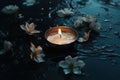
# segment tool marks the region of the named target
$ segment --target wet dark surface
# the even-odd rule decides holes
[[[120,26],[120,13],[120,5],[118,6],[114,6],[107,3],[106,5],[104,2],[99,2],[96,0],[89,0],[85,2],[76,3],[76,0],[66,0],[67,4],[66,5],[64,0],[55,0],[57,1],[52,0],[46,1],[42,0],[38,1],[41,3],[36,4],[33,6],[27,7],[22,5],[22,1],[14,0],[15,1],[9,0],[0,0],[0,9],[1,9],[5,6],[11,4],[15,4],[19,6],[20,8],[18,14],[23,14],[24,18],[20,19],[18,18],[16,14],[14,15],[7,15],[0,12],[0,20],[1,18],[0,25],[0,49],[2,49],[4,40],[8,40],[12,42],[13,46],[14,55],[4,55],[0,56],[0,80],[23,80],[27,79],[32,80],[119,80],[120,72]],[[45,31],[51,27],[58,25],[66,25],[71,27],[75,29],[73,21],[77,19],[77,17],[82,15],[83,13],[92,15],[97,17],[98,21],[100,22],[102,26],[102,30],[100,30],[99,35],[96,33],[91,33],[89,42],[81,43],[76,42],[74,46],[70,48],[59,50],[57,50],[53,48],[52,49],[45,43],[47,43],[45,39],[44,38]],[[84,62],[85,60],[86,65],[83,69],[83,74],[79,76],[80,75],[67,75],[65,76],[61,69],[58,67],[57,62],[63,59],[66,55],[79,56]],[[45,58],[46,62],[38,64],[32,61],[29,56],[30,54],[30,42],[33,42],[37,47],[37,45],[41,45],[46,56]],[[52,13],[52,18],[48,17],[49,12],[50,12],[55,9],[55,11],[60,9],[67,8],[65,7],[70,7],[78,11],[78,14],[76,14],[69,18],[61,18],[57,16],[55,12]],[[34,22],[37,26],[36,28],[42,32],[33,36],[30,36],[20,29],[19,25],[23,24],[26,22]],[[80,29],[76,29],[78,32],[80,37],[85,31],[84,30]],[[111,20],[108,22],[104,22],[105,19]],[[108,13],[113,16],[112,17],[108,15],[107,15]],[[40,9],[44,7],[44,10]],[[112,0],[115,1],[120,1],[118,0]]]

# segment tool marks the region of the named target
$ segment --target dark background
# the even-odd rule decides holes
[[[10,4],[14,4],[18,5],[20,9],[19,10],[16,14],[8,15],[4,14],[0,12],[0,49],[2,49],[4,40],[8,40],[12,42],[13,44],[13,48],[14,54],[12,55],[7,55],[10,54],[0,56],[0,80],[23,80],[27,79],[32,80],[119,80],[120,72],[120,57],[118,56],[120,53],[120,21],[120,6],[113,6],[109,4],[107,4],[103,2],[99,2],[96,0],[85,0],[85,2],[81,4],[82,3],[79,4],[75,2],[77,0],[73,0],[73,3],[72,8],[77,9],[80,13],[81,14],[76,14],[73,16],[69,18],[60,18],[56,16],[55,12],[53,12],[52,17],[53,18],[49,18],[48,15],[51,10],[49,10],[49,7],[51,7],[53,11],[57,6],[57,10],[62,9],[65,7],[70,7],[72,6],[68,6],[71,0],[65,0],[69,3],[65,5],[65,1],[64,0],[37,0],[40,2],[39,3],[29,7],[23,6],[22,3],[24,1],[18,0],[0,0],[0,9],[1,9],[5,6]],[[99,12],[100,16],[97,16],[98,21],[100,22],[102,26],[102,30],[99,32],[99,36],[97,33],[92,33],[88,42],[84,43],[75,43],[74,47],[70,48],[66,50],[62,50],[58,51],[54,49],[49,48],[44,38],[45,31],[51,27],[58,25],[66,25],[71,27],[74,28],[73,21],[77,19],[78,17],[82,15],[82,13],[90,14],[96,16]],[[67,75],[65,76],[61,69],[57,66],[58,61],[62,60],[67,54],[74,56],[78,56],[84,61],[85,61],[86,65],[83,69],[83,73],[81,76],[77,75]],[[46,62],[37,64],[37,63],[31,60],[29,56],[30,54],[30,42],[33,42],[37,47],[37,45],[41,45],[46,56],[45,58]],[[19,25],[23,24],[26,22],[33,22],[37,25],[36,28],[37,29],[41,31],[41,33],[33,36],[28,36],[25,32],[20,29]],[[84,30],[79,29],[75,29],[78,31],[80,37],[83,34]],[[17,18],[17,14],[21,14],[25,17],[21,19]],[[111,18],[107,15],[108,11],[112,16],[112,18]],[[105,22],[104,20],[109,18],[110,22]],[[117,56],[111,55],[110,56],[111,52],[113,54],[118,54]],[[100,35],[106,36],[108,37],[100,37]],[[42,11],[41,8],[45,8]],[[106,55],[102,54],[106,52]],[[50,1],[53,3],[49,4]],[[108,9],[106,12],[106,8]],[[115,34],[118,33],[118,35]]]

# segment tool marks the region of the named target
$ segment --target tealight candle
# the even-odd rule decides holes
[[[62,45],[68,44],[72,43],[77,40],[77,35],[76,31],[69,27],[63,26],[56,26],[58,27],[53,27],[51,28],[47,31],[46,32],[45,36],[47,40],[48,41],[53,44]]]

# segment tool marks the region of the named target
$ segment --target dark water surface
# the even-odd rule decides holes
[[[93,34],[88,42],[84,43],[76,43],[74,47],[75,48],[71,48],[66,51],[57,51],[46,46],[46,42],[44,38],[45,31],[51,27],[58,25],[66,25],[71,27],[74,28],[74,24],[73,21],[77,19],[77,17],[81,15],[82,14],[76,14],[73,16],[69,18],[61,18],[56,16],[55,12],[54,11],[51,18],[48,17],[49,12],[50,12],[56,8],[58,10],[69,6],[65,5],[64,6],[65,1],[63,0],[37,0],[40,2],[39,3],[29,7],[23,6],[22,3],[25,0],[0,0],[0,9],[1,9],[5,6],[10,4],[14,4],[19,5],[20,9],[17,14],[21,14],[25,17],[21,19],[18,18],[16,14],[14,15],[7,15],[0,12],[0,20],[1,18],[0,25],[0,49],[2,49],[4,40],[8,40],[12,42],[14,51],[14,56],[11,57],[7,56],[0,56],[0,80],[31,80],[120,80],[119,75],[120,77],[120,24],[120,6],[114,6],[107,4],[105,4],[96,0],[88,0],[88,1],[85,5],[81,5],[76,3],[76,0],[66,0],[68,3],[68,5],[70,1],[73,1],[72,6],[75,10],[77,9],[80,13],[84,13],[89,14],[94,16],[98,14],[100,14],[97,18],[99,22],[100,22],[102,26],[102,30],[99,33],[99,35]],[[70,75],[64,76],[62,70],[58,68],[57,62],[64,58],[64,57],[69,54],[73,56],[74,56],[78,55],[84,62],[85,60],[86,65],[83,69],[83,74],[82,76],[74,75]],[[47,62],[38,64],[30,60],[29,56],[30,54],[30,42],[32,42],[36,45],[41,45],[43,48],[44,52],[46,55],[45,59],[46,61]],[[41,31],[41,33],[34,36],[28,36],[25,32],[20,29],[19,25],[23,24],[26,22],[34,22],[37,26],[36,28]],[[108,13],[104,8],[110,9],[109,10],[109,12],[112,16],[112,18],[108,17],[107,13]],[[79,29],[75,29],[78,31],[79,35],[83,34],[83,30]],[[109,18],[110,22],[105,22],[104,20]],[[118,31],[119,35],[114,35]],[[111,55],[111,53],[114,54],[119,54],[117,55]],[[44,7],[44,10],[40,9]],[[55,55],[55,54],[59,54],[60,55]],[[100,37],[100,35],[102,36],[104,37]],[[118,1],[120,0],[115,0]]]

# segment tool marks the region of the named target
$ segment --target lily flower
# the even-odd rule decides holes
[[[91,30],[89,31],[88,32],[88,33],[85,32],[83,37],[81,37],[77,40],[80,42],[85,42],[89,40],[89,38]]]
[[[42,52],[42,47],[40,46],[34,47],[36,46],[32,43],[31,42],[31,47],[30,48],[32,52],[31,51],[30,58],[39,63],[41,62],[45,62],[44,61],[43,57],[45,56]]]
[[[81,60],[77,59],[79,58],[77,57],[72,58],[70,55],[64,58],[66,59],[59,62],[59,66],[62,67],[65,74],[73,73],[76,74],[81,74],[82,73],[81,70],[85,65],[85,63]]]
[[[67,17],[73,15],[75,13],[71,10],[73,9],[65,8],[57,11],[57,15],[60,17]]]
[[[35,24],[34,23],[30,23],[30,24],[26,22],[26,24],[24,25],[20,25],[21,29],[25,31],[26,31],[27,34],[32,35],[36,33],[40,33],[40,31],[36,30],[35,29]]]

